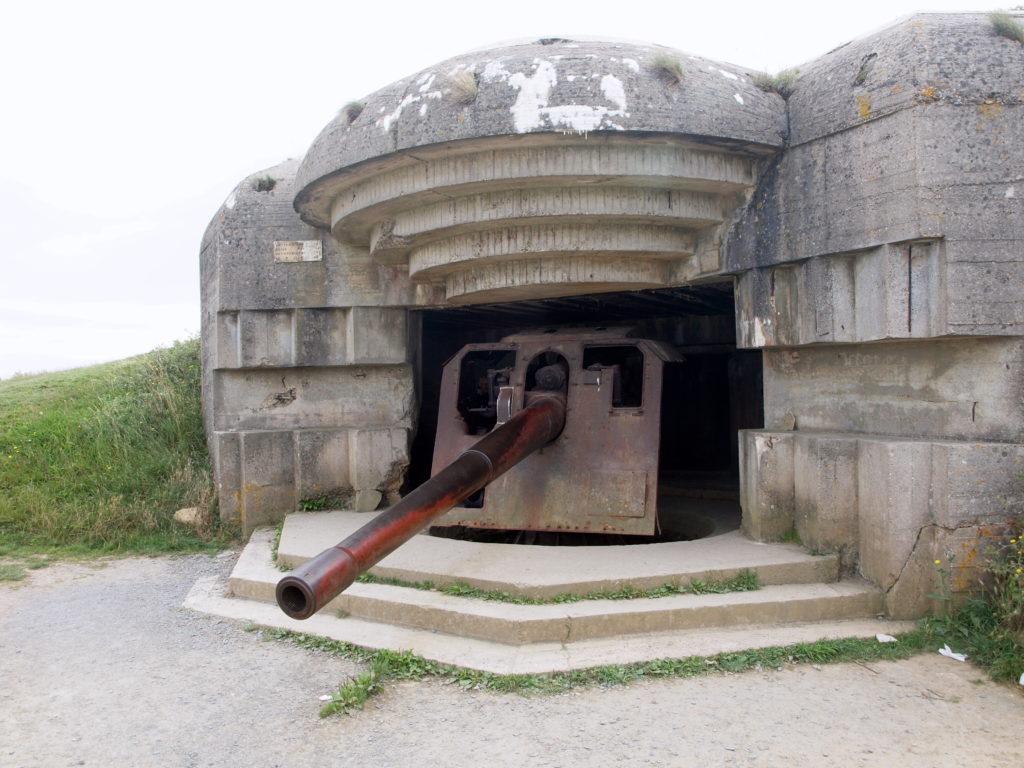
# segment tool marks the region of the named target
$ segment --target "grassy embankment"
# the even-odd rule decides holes
[[[19,579],[24,567],[37,567],[53,557],[205,551],[215,549],[229,535],[214,525],[212,483],[201,420],[198,340],[192,340],[123,361],[54,373],[17,377],[0,382],[0,561],[0,578]],[[173,513],[181,507],[201,507],[211,523],[199,531],[174,522]]]

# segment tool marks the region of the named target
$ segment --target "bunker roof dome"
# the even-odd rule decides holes
[[[313,142],[298,171],[295,207],[305,221],[318,226],[328,227],[330,194],[369,161],[390,156],[398,162],[403,151],[507,137],[533,142],[546,133],[549,140],[565,135],[618,134],[640,136],[675,134],[689,139],[761,154],[782,146],[785,139],[785,103],[779,95],[755,88],[748,70],[652,44],[574,40],[551,38],[475,51],[448,60],[388,86],[342,109]]]

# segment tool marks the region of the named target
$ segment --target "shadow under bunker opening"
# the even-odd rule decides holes
[[[434,526],[432,535],[491,542],[550,545],[620,545],[696,539],[736,529],[740,522],[738,483],[738,429],[763,428],[762,357],[760,351],[737,350],[733,289],[731,281],[678,288],[596,294],[418,311],[420,341],[418,366],[420,409],[417,433],[413,441],[406,493],[429,478],[437,426],[442,367],[467,343],[495,343],[514,333],[623,328],[633,337],[669,343],[683,360],[664,364],[663,373],[658,474],[658,526],[654,537],[593,533],[480,529],[457,526]],[[628,405],[637,399],[635,347],[605,347],[583,364],[618,365],[623,372],[616,402]],[[478,365],[502,367],[501,353],[478,353]],[[465,418],[469,430],[484,433],[494,425],[485,417],[478,425],[472,415]]]

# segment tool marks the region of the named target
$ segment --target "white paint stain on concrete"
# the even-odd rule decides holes
[[[228,196],[223,205],[228,209],[233,209],[236,203],[237,199],[237,190],[233,190]]]
[[[1011,185],[1006,189],[1005,194],[1005,198],[1010,199],[1015,198],[1015,186]]]
[[[735,100],[740,104],[744,104],[744,101],[742,97],[739,93],[735,93],[734,96]]]
[[[547,107],[551,90],[557,82],[557,74],[554,65],[549,61],[535,60],[536,67],[533,74],[529,76],[519,71],[508,77],[508,83],[519,91],[516,101],[511,108],[514,123],[517,132],[522,133],[541,127],[543,120],[542,110]]]
[[[601,78],[601,86],[602,92],[607,100],[617,105],[619,111],[624,112],[627,107],[626,98],[622,82],[612,74],[608,74]]]
[[[738,76],[732,73],[728,72],[724,70],[718,69],[717,71],[723,76],[728,79],[735,80],[739,80]]]
[[[422,102],[419,112],[420,116],[425,116],[427,109],[427,100],[435,100],[443,97],[443,92],[439,90],[424,90],[431,85],[435,76],[429,73],[418,81],[421,85],[418,94],[408,94],[402,99],[394,110],[377,120],[376,124],[385,133],[389,132],[394,122],[399,118],[406,107]]]
[[[394,110],[377,121],[377,125],[380,126],[385,133],[389,131],[393,122],[399,118],[404,109],[418,99],[414,96],[410,94],[405,96]]]
[[[496,80],[494,79],[508,80],[509,74],[504,67],[499,61],[490,61],[485,66],[481,76],[484,80]]]
[[[597,107],[582,105],[563,105],[542,110],[543,116],[547,118],[552,126],[570,131],[583,132],[588,132],[604,128],[623,130],[622,127],[605,119],[610,115],[619,113],[603,107]]]
[[[622,60],[625,65],[635,73],[640,73],[640,67],[639,63],[635,60],[630,58],[625,58]]]
[[[559,79],[555,64],[549,60],[535,59],[532,75],[524,72],[509,73],[500,62],[492,61],[485,66],[481,78],[490,81],[505,81],[519,92],[510,110],[516,132],[523,133],[547,127],[582,133],[600,129],[624,130],[622,126],[614,122],[611,117],[628,117],[625,91],[620,80],[612,75],[591,74],[591,79],[598,80],[604,99],[613,104],[614,108],[602,105],[571,104],[550,106],[551,94]],[[565,75],[567,82],[575,82],[579,75]]]
[[[420,84],[419,93],[426,93],[430,88],[436,76],[432,73],[427,73],[426,77],[422,77],[418,83]]]

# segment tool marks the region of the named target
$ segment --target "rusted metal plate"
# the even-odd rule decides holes
[[[609,470],[591,469],[586,475],[585,490],[590,506],[589,512],[594,515],[616,517],[643,517],[646,512],[646,503],[648,472],[632,470]]]
[[[679,358],[672,348],[656,342],[625,337],[621,329],[572,333],[565,331],[534,335],[514,335],[497,344],[468,345],[447,364],[443,374],[433,472],[441,469],[480,436],[470,433],[487,427],[480,415],[490,411],[485,390],[486,364],[491,360],[510,367],[505,386],[512,388],[511,413],[521,409],[531,386],[531,366],[545,360],[563,360],[568,370],[567,417],[562,435],[485,488],[480,506],[458,506],[438,520],[436,524],[517,530],[598,532],[651,536],[656,529],[657,479],[663,363]]]

